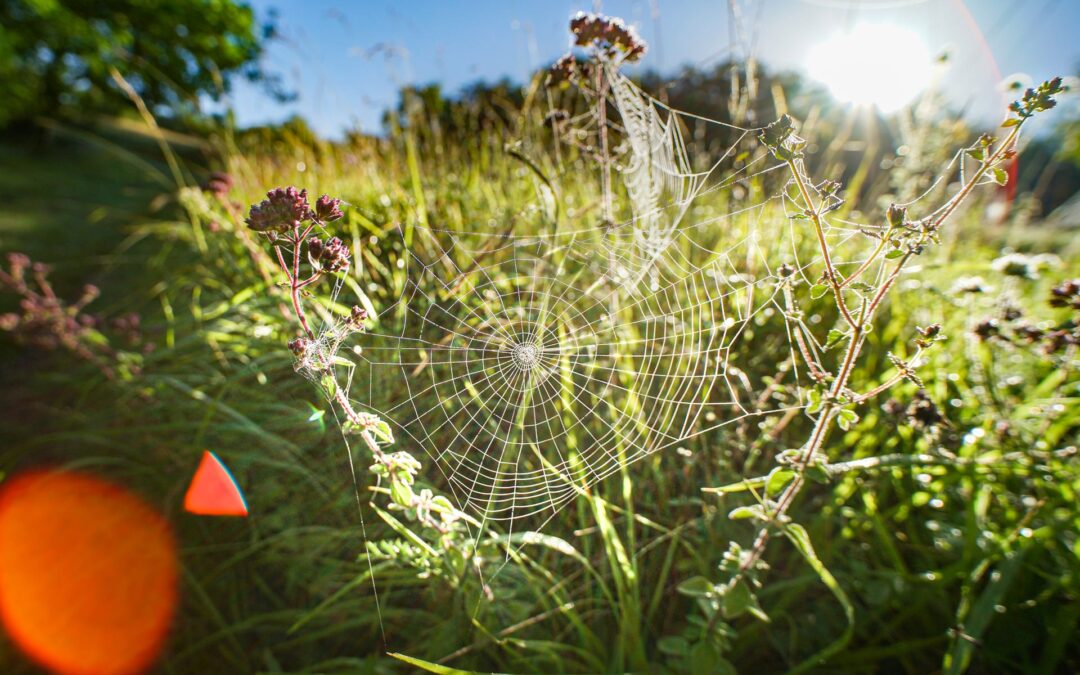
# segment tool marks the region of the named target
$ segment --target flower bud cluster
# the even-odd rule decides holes
[[[318,223],[329,222],[341,218],[343,213],[340,207],[341,201],[324,194],[316,202],[314,209],[309,205],[306,188],[299,190],[293,186],[275,188],[267,193],[267,199],[250,207],[249,215],[245,222],[253,231],[268,233],[283,233],[300,227],[303,222],[313,221]]]
[[[641,58],[647,50],[647,45],[632,26],[627,25],[622,19],[591,13],[580,12],[571,19],[570,29],[575,37],[575,45],[583,47],[594,45],[607,52],[621,52],[626,62],[634,62]]]
[[[337,237],[333,237],[323,241],[314,237],[308,240],[308,251],[310,258],[322,272],[335,272],[348,270],[350,262],[350,252],[348,246]]]

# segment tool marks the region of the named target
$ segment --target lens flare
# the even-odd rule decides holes
[[[235,480],[227,468],[215,454],[207,450],[203,454],[199,465],[186,493],[184,503],[186,511],[199,515],[224,516],[248,516],[248,511],[245,499]]]
[[[172,620],[177,598],[177,552],[170,526],[160,515],[127,490],[90,475],[66,471],[35,471],[10,479],[0,487],[0,618],[10,637],[34,660],[53,671],[67,675],[120,675],[145,670],[158,655]]]

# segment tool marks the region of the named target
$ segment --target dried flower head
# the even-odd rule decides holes
[[[1057,103],[1053,96],[1064,92],[1063,81],[1061,77],[1056,77],[1048,81],[1045,81],[1035,88],[1028,88],[1021,99],[1010,104],[1008,109],[1016,116],[1007,120],[1002,126],[1015,126],[1023,120],[1031,117],[1038,113],[1055,107]]]
[[[1000,328],[997,320],[991,318],[979,322],[973,329],[974,334],[981,340],[987,340],[996,337],[1000,334]]]
[[[1051,296],[1049,302],[1050,306],[1058,308],[1062,308],[1069,307],[1073,309],[1080,309],[1080,279],[1067,280],[1055,286],[1051,290]]]
[[[622,19],[591,13],[580,12],[571,19],[570,28],[575,37],[575,45],[584,47],[594,46],[610,54],[621,51],[624,61],[635,62],[646,53],[647,45],[632,26],[628,26]]]
[[[351,310],[349,318],[346,321],[347,326],[354,331],[362,331],[366,328],[365,323],[368,318],[368,313],[364,308],[357,306],[353,306]]]
[[[87,306],[100,296],[100,290],[94,285],[85,285],[75,302],[68,302],[58,295],[48,278],[49,266],[32,262],[23,254],[13,253],[8,256],[9,266],[7,270],[0,268],[0,286],[19,296],[19,311],[0,315],[0,330],[11,333],[17,342],[44,350],[65,349],[94,364],[107,378],[114,379],[119,365],[122,374],[133,375],[138,374],[138,364],[121,359],[120,354],[111,347],[107,338],[97,329],[105,323],[99,316],[84,311]],[[129,345],[147,347],[149,343],[143,344],[138,314],[130,314],[113,320],[111,326]]]
[[[1051,354],[1062,351],[1069,347],[1074,347],[1080,344],[1080,326],[1075,326],[1061,328],[1051,331],[1046,334],[1043,349],[1047,354]]]
[[[1026,342],[1031,343],[1040,342],[1047,332],[1028,323],[1022,323],[1015,328],[1016,333],[1020,338]]]
[[[988,292],[990,289],[983,278],[979,276],[964,276],[957,279],[952,285],[950,289],[950,294],[979,294]]]
[[[926,348],[935,342],[944,339],[942,332],[942,325],[936,323],[923,327],[915,327],[919,336],[915,341],[918,347]]]
[[[546,80],[546,86],[556,86],[570,81],[576,73],[577,67],[577,61],[572,53],[568,53],[557,60],[550,68]]]
[[[944,419],[940,411],[924,390],[919,389],[915,394],[906,412],[909,422],[914,426],[918,428],[930,428],[935,427],[941,423]]]
[[[350,254],[348,246],[337,237],[333,237],[323,242],[315,238],[310,239],[308,243],[309,256],[315,261],[323,272],[335,272],[348,269],[350,262]]]
[[[307,351],[311,343],[304,337],[298,337],[286,343],[291,352],[298,358],[303,358]]]
[[[1031,255],[1015,252],[1009,252],[994,260],[991,264],[991,268],[1008,276],[1037,280],[1041,271],[1057,266],[1060,261],[1056,256],[1048,254]]]
[[[247,225],[256,232],[283,232],[298,227],[311,216],[306,190],[298,190],[292,186],[285,188],[277,188],[267,193],[267,199],[251,207],[249,216],[246,220]]]
[[[339,219],[344,216],[340,206],[342,200],[333,198],[324,194],[316,201],[315,208],[315,218],[322,222],[330,222]]]

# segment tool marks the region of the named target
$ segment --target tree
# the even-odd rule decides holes
[[[76,113],[112,113],[131,105],[110,74],[116,68],[156,113],[197,107],[200,95],[216,98],[228,90],[232,79],[239,75],[264,84],[273,96],[287,98],[277,77],[265,73],[258,63],[265,40],[273,35],[273,24],[259,25],[250,6],[230,0],[0,0],[0,78],[5,84],[5,94],[0,100],[0,127],[32,119],[37,115],[61,116]]]

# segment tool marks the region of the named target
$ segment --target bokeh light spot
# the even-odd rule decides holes
[[[41,665],[63,674],[103,675],[133,673],[145,669],[159,653],[173,617],[177,598],[177,551],[171,530],[164,518],[127,490],[88,474],[65,471],[38,471],[17,476],[0,485],[0,618],[12,640]]]

